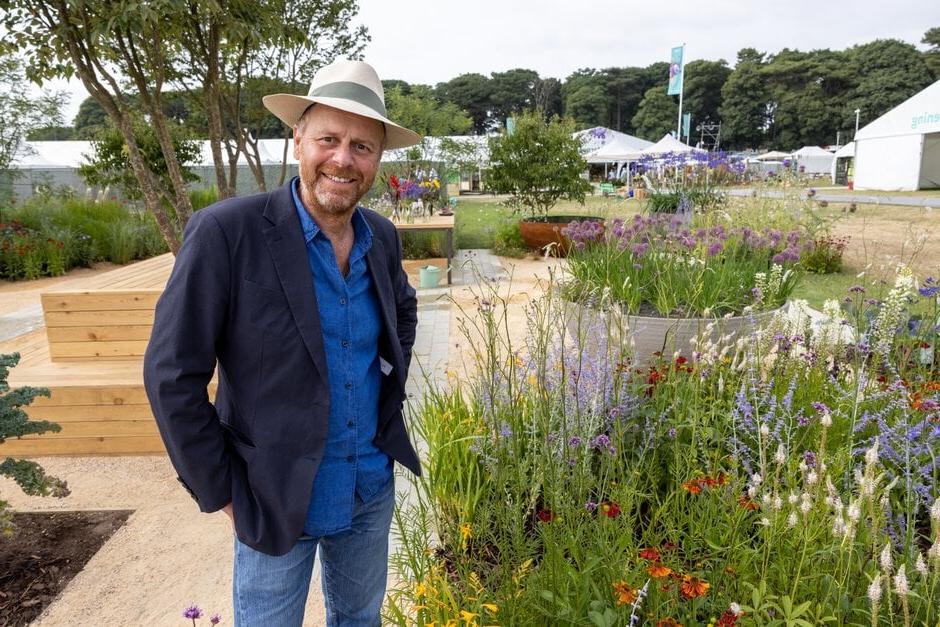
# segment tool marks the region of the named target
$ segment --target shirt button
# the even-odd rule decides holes
[[[346,461],[350,463],[351,463],[354,461],[354,457],[351,455],[350,455],[346,457]]]
[[[343,348],[348,348],[349,344],[349,341],[347,340],[342,340],[341,344]]]
[[[353,385],[352,382],[346,382],[345,384],[345,388],[347,389],[351,389]]]
[[[340,304],[344,306],[346,305],[347,301],[345,297],[341,298],[340,299]]]

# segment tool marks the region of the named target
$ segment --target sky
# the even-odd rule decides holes
[[[467,72],[490,73],[516,68],[536,69],[540,76],[563,79],[578,68],[645,66],[657,61],[668,61],[671,47],[686,43],[686,62],[698,59],[724,59],[733,65],[738,50],[747,46],[772,54],[786,47],[804,50],[823,48],[840,49],[882,38],[897,38],[925,49],[919,42],[928,28],[940,26],[940,3],[935,0],[784,0],[757,2],[750,0],[684,0],[640,2],[633,0],[476,0],[472,2],[448,0],[359,0],[360,12],[354,23],[367,25],[372,39],[365,49],[364,59],[375,66],[381,78],[433,85]],[[69,124],[86,94],[79,84],[57,85],[73,93],[64,117]]]

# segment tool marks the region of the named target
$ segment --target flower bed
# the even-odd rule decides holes
[[[906,271],[880,301],[854,287],[843,303],[828,303],[826,323],[812,332],[807,320],[778,317],[760,331],[723,350],[704,341],[694,359],[667,359],[638,370],[602,325],[588,324],[574,343],[566,333],[564,308],[555,285],[527,311],[528,333],[518,343],[505,336],[505,304],[494,293],[481,297],[476,315],[465,318],[465,331],[478,366],[464,387],[428,396],[416,424],[427,446],[425,477],[416,483],[417,497],[396,514],[403,541],[395,563],[401,583],[391,595],[387,619],[400,624],[767,625],[890,625],[937,624],[940,571],[940,508],[935,451],[940,447],[940,374],[933,355],[937,342],[937,283],[929,279],[918,290]]]

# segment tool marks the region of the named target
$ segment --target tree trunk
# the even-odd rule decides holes
[[[193,213],[193,209],[186,185],[175,149],[164,119],[160,116],[152,115],[152,121],[157,138],[164,156],[173,189],[173,204],[180,226],[184,227]],[[160,106],[158,101],[155,106]]]
[[[240,148],[245,157],[251,171],[257,183],[259,191],[263,192],[267,192],[264,170],[258,146],[258,140],[251,141],[243,137]]]

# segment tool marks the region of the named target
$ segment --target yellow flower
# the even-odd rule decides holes
[[[461,619],[469,624],[476,624],[475,618],[479,615],[465,610],[461,610],[460,615]]]
[[[465,541],[472,537],[472,526],[468,523],[462,523],[460,526],[460,532],[463,539]]]
[[[426,595],[427,589],[424,584],[419,582],[415,586],[415,597],[422,597]]]
[[[498,607],[494,604],[488,603],[481,604],[481,608],[482,607],[495,615],[498,611]]]

